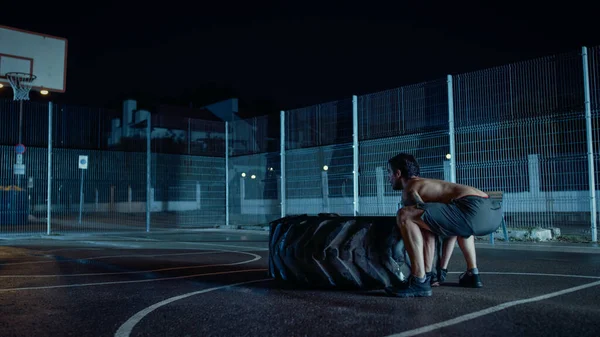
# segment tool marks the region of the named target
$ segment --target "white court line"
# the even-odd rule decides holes
[[[596,279],[600,279],[600,276],[579,275],[575,274],[559,274],[537,273],[514,272],[481,272],[480,270],[479,274],[499,275],[503,275],[526,276],[549,276],[554,277],[575,278]],[[460,274],[464,272],[448,272],[448,274]]]
[[[200,252],[180,253],[158,254],[137,254],[117,255],[105,256],[84,258],[65,258],[65,260],[35,261],[20,262],[10,263],[6,263],[0,264],[0,266],[17,265],[34,264],[55,263],[72,262],[72,260],[97,260],[115,258],[141,257],[156,257],[175,256],[196,255],[209,254],[214,253],[220,251],[210,251],[206,252]],[[51,258],[53,256],[48,256]]]
[[[130,241],[148,241],[153,242],[160,241],[162,240],[147,238],[136,237],[118,236],[110,236],[108,241],[110,241],[110,239],[117,238],[126,239]]]
[[[401,333],[388,336],[389,337],[409,337],[428,332],[476,318],[517,305],[527,303],[543,300],[598,285],[600,285],[600,281],[559,291],[536,297],[529,299],[520,300],[509,302],[473,313],[465,315],[446,321]],[[184,298],[191,296],[225,288],[255,282],[265,281],[269,279],[260,280],[240,283],[224,286],[207,289],[174,297],[155,304],[137,313],[126,321],[117,331],[114,336],[117,337],[128,337],[135,326],[147,315],[158,308]],[[514,273],[492,272],[487,272],[487,274],[545,276],[552,276],[582,278],[593,278],[598,279],[599,277],[580,275],[549,274],[529,273]]]
[[[44,254],[62,251],[66,251],[85,250],[101,250],[101,248],[60,248],[62,249],[43,250],[32,250],[35,252],[39,252],[41,255],[42,253]]]
[[[156,272],[177,270],[196,269],[211,267],[229,266],[248,263],[250,262],[243,261],[242,262],[238,262],[222,264],[206,265],[198,265],[175,267],[158,269],[124,272],[117,272],[95,273],[71,274],[64,274],[30,275],[23,274],[17,275],[0,275],[0,278],[39,278],[70,277],[93,276],[108,276],[133,274],[148,273],[152,273]],[[247,255],[256,256],[256,254],[240,251],[233,251],[223,250],[216,252],[210,252],[213,253],[238,253]]]
[[[246,270],[219,272],[199,274],[189,275],[174,277],[168,277],[156,279],[133,280],[129,281],[100,282],[96,283],[71,284],[67,285],[46,286],[0,289],[0,293],[5,292],[10,292],[32,290],[43,290],[61,288],[70,288],[92,286],[112,285],[121,284],[141,283],[162,281],[171,280],[184,279],[196,277],[205,276],[219,275],[240,273],[253,272],[263,272],[268,270],[266,269],[248,269]],[[248,263],[255,260],[244,261]]]
[[[133,329],[142,319],[153,311],[161,307],[176,301],[192,296],[205,293],[236,286],[272,280],[271,278],[266,279],[256,280],[238,283],[206,289],[185,294],[170,298],[163,301],[159,302],[140,311],[131,317],[123,324],[119,328],[116,332],[114,336],[117,337],[128,337]]]
[[[268,251],[270,248],[263,248],[255,246],[246,246],[227,244],[220,244],[204,242],[190,241],[158,241],[155,243],[173,243],[202,246],[203,245],[213,246],[217,246],[242,249],[249,249],[255,251]],[[132,249],[141,249],[145,248],[144,246],[136,245],[135,246],[128,244],[116,242],[112,243],[105,241],[83,241],[83,243],[91,244],[108,246],[113,247],[122,247]],[[175,249],[190,249],[185,247],[179,247]],[[263,242],[267,245],[268,245],[268,242]],[[197,249],[196,247],[192,249]]]
[[[461,316],[448,320],[419,328],[402,332],[400,333],[387,336],[388,337],[407,337],[414,336],[461,323],[470,320],[515,306],[534,302],[544,300],[588,288],[600,285],[600,281],[590,283],[554,292],[527,299],[517,300],[509,302]],[[513,273],[519,275],[521,274],[515,273]]]
[[[94,283],[74,284],[64,285],[48,286],[30,287],[16,288],[0,289],[0,293],[3,292],[17,291],[28,290],[39,290],[59,288],[81,287],[88,286],[110,285],[119,284],[139,283],[148,282],[152,282],[168,280],[183,279],[201,276],[214,275],[219,275],[223,274],[243,272],[258,271],[265,271],[268,269],[250,269],[248,270],[236,271],[222,272],[199,274],[181,276],[173,277],[168,277],[156,279],[135,280],[127,281],[100,282]],[[245,252],[244,253],[252,256],[255,258],[231,264],[232,265],[237,265],[249,263],[259,260],[262,258],[261,256],[256,254]]]
[[[79,284],[62,285],[52,286],[27,287],[19,288],[0,289],[0,292],[5,292],[27,290],[39,290],[59,288],[81,287],[88,286],[108,285],[119,284],[150,282],[179,279],[183,279],[201,276],[226,274],[242,272],[259,271],[267,271],[267,269],[249,269],[249,270],[222,272],[202,274],[198,274],[174,277],[170,277],[155,279],[125,281],[103,282]],[[250,252],[234,251],[229,251],[221,250],[224,252],[240,253],[253,256],[253,259],[229,264],[230,265],[237,265],[249,263],[259,260],[262,258],[261,256]]]
[[[270,249],[266,248],[256,247],[245,246],[235,245],[217,244],[213,243],[197,242],[189,242],[183,241],[178,243],[197,244],[202,245],[219,246],[232,248],[236,248],[251,249],[257,251],[266,251]],[[268,245],[268,242],[265,242],[266,245]]]

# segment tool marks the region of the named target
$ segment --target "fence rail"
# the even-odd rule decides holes
[[[400,151],[413,153],[420,162],[422,176],[472,185],[484,190],[503,190],[508,227],[554,227],[591,236],[595,242],[600,182],[600,47],[594,47],[415,84],[269,115],[225,122],[155,114],[135,107],[135,102],[125,101],[122,112],[49,103],[0,101],[0,234],[24,234],[41,232],[136,231],[164,229],[263,225],[285,214],[333,212],[345,215],[393,215],[399,206],[400,193],[391,189],[387,179],[387,160]],[[80,168],[80,156],[87,156],[87,167]],[[16,153],[19,142],[26,145],[25,153]]]

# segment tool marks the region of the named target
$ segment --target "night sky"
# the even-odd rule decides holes
[[[262,115],[283,109],[291,109],[439,78],[446,75],[467,72],[522,60],[600,44],[600,31],[593,6],[573,1],[530,5],[526,2],[457,2],[397,1],[376,3],[344,1],[295,1],[246,1],[212,2],[152,1],[78,2],[72,5],[59,5],[55,2],[15,1],[3,2],[1,24],[69,38],[67,93],[52,95],[52,100],[92,106],[119,107],[123,98],[130,97],[152,104],[163,103],[201,105],[232,96],[238,97],[252,114]],[[408,5],[389,5],[393,3],[408,3]]]

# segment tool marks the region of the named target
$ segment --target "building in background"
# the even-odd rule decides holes
[[[256,148],[256,141],[251,133],[254,128],[250,122],[246,122],[239,114],[238,101],[237,97],[200,107],[187,107],[167,105],[160,105],[152,111],[137,108],[138,104],[136,100],[127,100],[123,101],[122,118],[112,118],[108,141],[108,145],[110,149],[140,150],[145,148],[146,129],[138,126],[144,124],[151,116],[151,136],[153,147],[153,152],[202,155],[224,155],[225,147],[225,122],[236,123],[236,125],[247,124],[236,128],[236,135],[230,143],[230,155],[240,152],[245,153],[251,148]],[[239,134],[245,132],[249,134]]]

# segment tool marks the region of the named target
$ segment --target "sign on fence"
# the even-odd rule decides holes
[[[17,175],[25,175],[25,165],[23,164],[14,164],[13,170],[14,168],[14,174]]]
[[[87,169],[88,167],[88,156],[86,155],[80,155],[79,158],[79,169]]]
[[[15,151],[17,154],[21,154],[25,153],[26,149],[25,145],[21,144],[17,144],[15,147]]]

